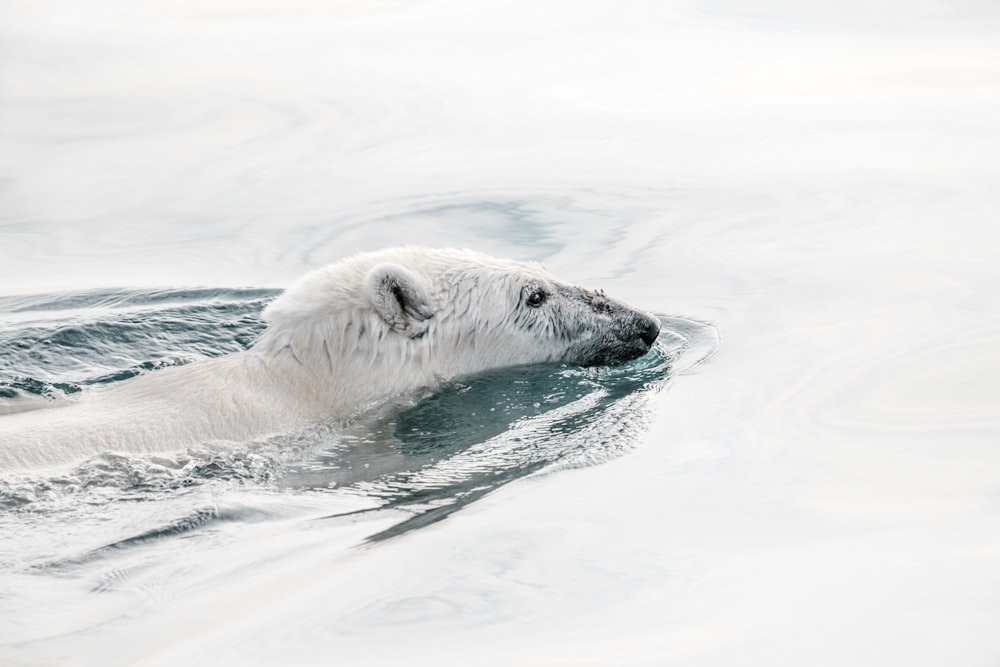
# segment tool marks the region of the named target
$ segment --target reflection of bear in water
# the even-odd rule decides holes
[[[324,417],[345,418],[394,396],[468,373],[522,364],[561,362],[585,365],[624,363],[645,353],[658,335],[658,320],[599,293],[560,283],[537,265],[493,258],[469,251],[404,248],[355,256],[302,277],[264,311],[269,325],[251,350],[183,366],[168,368],[93,392],[74,405],[0,417],[0,465],[2,469],[67,462],[108,450],[143,452],[165,451],[211,440],[241,441],[277,432],[288,431]]]

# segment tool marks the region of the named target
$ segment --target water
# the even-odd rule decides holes
[[[0,530],[5,536],[0,562],[5,580],[5,642],[13,660],[53,659],[49,633],[86,632],[135,613],[137,592],[144,600],[140,607],[165,595],[191,594],[191,573],[196,582],[237,576],[231,562],[206,565],[206,555],[245,548],[237,534],[219,540],[231,525],[265,524],[271,541],[304,532],[310,541],[341,541],[340,552],[384,541],[434,524],[507,485],[528,476],[601,463],[630,452],[649,417],[649,395],[662,391],[671,379],[708,361],[718,348],[718,331],[710,325],[674,316],[661,316],[663,332],[650,354],[617,368],[583,368],[560,365],[511,368],[457,379],[417,397],[402,397],[351,424],[321,423],[302,431],[227,448],[209,445],[149,457],[109,451],[67,469],[6,474],[0,481]],[[257,313],[276,293],[268,290],[104,290],[0,299],[7,317],[0,366],[20,371],[0,377],[5,412],[49,408],[90,386],[116,382],[169,365],[245,349],[265,327]],[[183,566],[171,557],[182,540],[195,560]],[[96,610],[80,623],[79,607]]]
[[[0,552],[0,658],[4,664],[343,664],[803,665],[994,665],[1000,655],[1000,504],[999,262],[1000,10],[988,2],[851,2],[829,9],[787,2],[541,2],[133,3],[0,4],[0,410],[26,409],[158,367],[243,349],[259,329],[258,308],[302,272],[350,253],[396,243],[467,246],[496,255],[543,261],[555,275],[600,289],[664,316],[665,332],[652,356],[616,370],[546,368],[467,379],[340,431],[327,425],[275,441],[147,459],[105,455],[57,475],[4,478]]]

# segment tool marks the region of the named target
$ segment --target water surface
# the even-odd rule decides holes
[[[304,271],[356,251],[400,243],[467,246],[496,255],[543,261],[558,276],[600,289],[664,316],[666,332],[652,357],[617,370],[535,369],[516,380],[502,373],[462,381],[339,433],[327,427],[228,451],[206,449],[157,460],[105,455],[61,476],[3,481],[0,655],[4,664],[326,664],[333,654],[346,664],[803,665],[995,665],[1000,652],[999,366],[1000,11],[990,2],[846,2],[833,9],[778,0],[651,2],[218,2],[72,3],[53,0],[0,6],[0,410],[36,407],[139,372],[244,348],[259,329],[258,308]],[[685,365],[715,345],[693,331],[720,331],[723,343],[709,364]]]

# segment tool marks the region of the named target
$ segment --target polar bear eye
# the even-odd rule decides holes
[[[540,307],[545,301],[547,296],[543,290],[535,289],[526,297],[526,303],[529,307],[536,308]]]

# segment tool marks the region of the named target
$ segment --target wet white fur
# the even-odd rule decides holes
[[[154,372],[91,392],[73,404],[0,417],[0,470],[73,462],[106,450],[145,453],[176,449],[211,440],[242,441],[297,428],[319,418],[348,418],[375,403],[458,375],[498,367],[563,359],[599,330],[592,311],[569,301],[559,302],[554,293],[562,286],[539,265],[494,258],[465,250],[400,249],[357,255],[304,276],[264,310],[269,326],[249,351]],[[390,289],[398,278],[423,310],[403,312]],[[546,308],[526,308],[524,293],[533,289],[544,289],[554,294]]]

